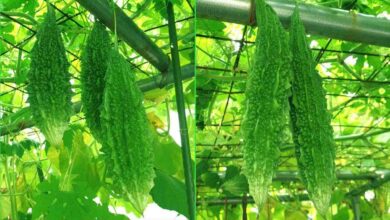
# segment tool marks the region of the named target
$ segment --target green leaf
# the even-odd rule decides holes
[[[6,48],[4,47],[3,42],[0,42],[0,53],[1,53],[5,52]],[[0,68],[0,70],[1,70],[1,69]]]
[[[27,78],[28,71],[24,69],[19,69],[21,70],[17,72],[15,76],[15,82],[18,86],[19,85],[26,82]]]
[[[11,216],[11,206],[9,197],[5,196],[0,196],[0,219],[8,219],[9,216]]]
[[[364,65],[365,60],[366,60],[364,56],[362,55],[357,55],[357,58],[355,66],[354,66],[356,73],[360,73]]]
[[[27,1],[24,6],[23,9],[23,11],[27,12],[31,15],[35,15],[35,8],[39,6],[38,1],[34,0],[27,0]]]
[[[25,0],[3,0],[4,2],[2,3],[4,8],[3,10],[6,11],[12,10],[21,7]]]
[[[228,166],[226,169],[225,180],[228,180],[234,177],[235,177],[240,174],[240,168],[239,168],[236,166],[230,165],[232,166]]]
[[[6,25],[1,27],[1,31],[4,33],[7,32],[8,33],[13,31],[14,27],[13,23],[10,23]]]
[[[69,155],[71,163],[66,167],[66,171],[67,175],[65,181],[67,186],[71,189],[75,191],[82,192],[89,195],[95,195],[100,187],[101,183],[99,175],[99,172],[95,163],[94,156],[90,148],[84,143],[83,136],[83,131],[81,127],[75,126],[71,126],[69,130],[65,131],[63,139],[64,145],[69,149],[70,155]]]
[[[154,201],[162,208],[176,211],[181,214],[187,217],[189,216],[187,202],[186,189],[185,184],[177,179],[162,172],[156,169],[156,177],[154,180],[154,186],[151,191],[152,196]]]
[[[367,59],[368,64],[374,68],[377,69],[381,68],[382,64],[382,62],[380,58],[381,57],[373,56],[368,56]]]
[[[231,178],[222,184],[221,188],[226,192],[228,192],[234,195],[238,195],[239,196],[243,194],[243,193],[247,193],[249,192],[249,188],[247,180],[245,176],[243,175],[238,175],[232,178]]]
[[[207,186],[213,188],[218,188],[220,185],[221,181],[219,175],[216,173],[211,173],[209,172],[202,175],[201,178],[205,184]]]
[[[183,4],[183,0],[169,0],[173,3],[171,4],[182,5]]]
[[[37,148],[38,148],[39,144],[39,143],[36,142],[28,139],[18,142],[14,143],[11,145],[8,144],[3,142],[0,142],[0,153],[1,155],[10,156],[17,155],[20,159],[23,155],[25,150],[29,150],[32,148],[30,147]]]
[[[208,172],[209,163],[208,160],[201,160],[198,164],[197,162],[196,169],[196,176],[197,178],[203,174]]]
[[[14,36],[9,34],[4,34],[3,32],[2,36],[3,34],[3,37],[7,42],[8,45],[10,43],[14,45],[16,44],[15,38]]]
[[[338,211],[336,215],[334,215],[332,219],[335,220],[348,220],[349,218],[349,211],[347,207],[344,207],[339,210]]]
[[[27,108],[23,108],[16,112],[11,114],[10,115],[6,117],[1,120],[4,124],[11,124],[11,123],[16,125],[20,122],[30,120],[31,118],[31,112],[29,107],[25,107]]]
[[[272,219],[285,219],[285,212],[286,208],[283,204],[279,203],[277,203],[272,217],[274,218]]]
[[[226,28],[226,25],[222,22],[212,20],[198,19],[197,20],[197,28],[200,32],[201,31],[208,33],[213,34],[213,33],[218,34],[224,33],[224,29]]]
[[[165,173],[169,175],[173,175],[177,173],[183,173],[182,166],[183,165],[182,160],[181,149],[172,138],[171,136],[166,136],[168,137],[161,137],[159,143],[155,145],[154,154],[155,152],[155,166],[156,168],[161,170]]]
[[[34,196],[35,205],[32,209],[32,219],[41,219],[42,217],[46,220],[71,219],[85,220],[94,219],[102,220],[109,219],[128,219],[123,216],[113,214],[109,212],[107,204],[101,205],[96,204],[93,200],[93,197],[72,191],[63,191],[59,190],[60,184],[59,180],[53,177],[47,181],[42,182],[38,187],[39,191],[41,191]]]
[[[286,213],[285,216],[286,216],[286,220],[307,220],[307,216],[301,211],[295,211],[291,213]]]
[[[331,202],[331,204],[338,204],[344,199],[345,193],[340,190],[335,190],[332,195]]]

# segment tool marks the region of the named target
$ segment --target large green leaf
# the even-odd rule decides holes
[[[189,216],[187,202],[186,189],[185,184],[181,181],[158,170],[156,170],[156,177],[154,180],[154,186],[151,191],[151,194],[155,203],[156,203],[162,208],[176,211],[181,214],[188,217]]]
[[[104,220],[109,219],[127,219],[126,217],[109,213],[107,204],[103,205],[99,205],[94,202],[92,196],[81,192],[69,191],[62,191],[59,180],[55,178],[52,178],[48,181],[42,182],[38,187],[40,193],[36,193],[34,197],[35,204],[33,208],[32,219],[44,219],[48,220],[69,219],[87,220],[94,219]]]
[[[344,208],[339,209],[336,215],[334,215],[332,219],[335,220],[348,220],[349,218],[349,209],[346,207],[342,207]]]
[[[161,137],[159,138],[159,142],[155,144],[154,152],[155,156],[155,167],[160,170],[169,175],[179,174],[180,176],[183,171],[182,166],[183,165],[182,160],[181,149],[172,138],[171,136],[166,136],[168,137]]]
[[[0,8],[2,10],[6,11],[15,9],[21,7],[22,5],[25,1],[26,0],[3,0],[0,4],[3,8]]]

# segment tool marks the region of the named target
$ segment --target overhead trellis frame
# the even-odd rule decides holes
[[[324,36],[337,39],[371,44],[381,46],[390,47],[390,21],[383,18],[378,18],[373,16],[351,12],[344,10],[301,3],[299,5],[301,18],[306,30],[310,34]],[[235,23],[247,25],[255,25],[255,19],[254,0],[232,0],[228,1],[220,0],[197,0],[197,14],[198,18],[204,18]],[[267,0],[266,2],[275,10],[283,25],[289,26],[291,16],[295,7],[295,1],[277,0]]]
[[[117,33],[120,38],[124,40],[127,44],[135,50],[147,60],[160,71],[164,73],[168,70],[169,66],[169,58],[134,22],[131,18],[130,18],[114,3],[111,5],[108,1],[102,0],[91,1],[87,0],[77,0],[77,2],[90,12],[104,24],[113,31]]]

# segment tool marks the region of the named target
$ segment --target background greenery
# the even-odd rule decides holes
[[[130,204],[121,197],[113,192],[113,181],[109,178],[111,170],[105,170],[105,165],[99,152],[100,144],[94,140],[86,126],[83,114],[79,112],[73,116],[68,130],[64,136],[64,143],[71,153],[68,158],[63,158],[49,151],[41,133],[35,127],[22,129],[31,125],[31,115],[26,102],[27,95],[25,90],[30,60],[30,51],[34,45],[37,26],[43,19],[46,9],[46,3],[42,0],[2,0],[0,4],[0,159],[0,219],[36,219],[43,216],[47,219],[109,219],[127,219],[122,215],[114,215],[113,213],[126,214],[134,219],[138,219]],[[154,187],[151,192],[150,202],[155,202],[161,209],[153,205],[144,213],[146,219],[154,219],[150,215],[154,212],[162,218],[173,219],[180,214],[182,219],[188,215],[180,148],[178,144],[180,141],[174,92],[171,86],[167,88],[153,90],[144,95],[148,118],[160,135],[160,143],[156,143],[155,150],[157,176]],[[93,16],[74,0],[51,0],[50,3],[55,9],[57,20],[67,52],[68,61],[72,64],[69,70],[72,75],[72,87],[75,93],[72,102],[80,102],[80,56],[93,22]],[[115,1],[158,46],[166,53],[170,53],[165,0],[119,0]],[[193,4],[185,0],[174,0],[176,23],[178,33],[181,64],[185,65],[194,62],[194,29]],[[119,39],[119,50],[127,59],[134,70],[137,80],[148,78],[160,73],[132,49]],[[193,129],[194,92],[192,80],[184,83],[188,119],[190,128]],[[53,163],[63,164],[65,168],[61,170],[54,169]],[[65,186],[71,190],[66,192],[62,190]],[[161,208],[175,211],[174,212],[162,211]],[[112,41],[115,35],[111,31]],[[192,144],[194,138],[190,136]]]
[[[256,27],[221,22],[202,19],[197,19],[196,39],[197,59],[197,103],[196,107],[197,141],[196,146],[198,219],[255,219],[259,211],[249,203],[247,181],[241,173],[242,155],[241,151],[242,139],[240,132],[240,124],[243,113],[245,82],[254,51],[254,43],[256,36]],[[358,175],[390,168],[390,119],[390,49],[376,46],[321,37],[322,36],[308,36],[308,41],[317,64],[317,69],[324,80],[323,84],[327,92],[328,107],[333,116],[332,123],[337,146],[337,157],[336,161],[337,171],[349,172]],[[260,219],[321,219],[316,213],[311,202],[307,201],[300,202],[299,197],[306,193],[301,181],[274,181],[268,202],[260,213]],[[344,9],[390,19],[390,1],[355,0],[310,0],[304,2],[312,4]],[[336,184],[331,210],[332,219],[353,219],[352,204],[349,192],[371,182],[367,180],[344,181],[339,179]],[[388,212],[389,206],[388,194],[382,192],[388,191],[389,185],[387,186],[358,197],[362,219],[390,219]],[[297,167],[291,139],[282,147],[278,171],[295,172]],[[289,202],[282,201],[279,196],[288,197]]]
[[[0,4],[0,119],[0,220],[13,215],[12,210],[16,210],[19,219],[31,219],[45,213],[47,219],[58,219],[67,209],[68,218],[89,219],[92,213],[102,219],[124,218],[111,213],[133,213],[132,208],[126,201],[112,193],[110,179],[102,179],[105,174],[104,163],[99,155],[99,146],[90,135],[81,112],[74,115],[70,126],[64,137],[65,145],[73,150],[70,158],[64,160],[72,164],[63,173],[52,168],[52,163],[63,159],[49,154],[43,137],[36,128],[21,129],[29,123],[31,117],[26,100],[25,85],[30,60],[29,53],[34,43],[37,24],[42,21],[46,6],[43,0],[3,0]],[[196,118],[197,130],[197,148],[196,153],[198,213],[198,219],[240,219],[245,216],[255,220],[258,210],[249,203],[244,213],[242,202],[246,200],[248,190],[246,180],[240,173],[242,159],[240,147],[242,142],[239,130],[242,112],[246,74],[250,65],[256,31],[255,27],[198,19],[197,24],[197,95],[195,115],[194,81],[185,82],[185,92],[190,134],[195,130],[193,125]],[[308,36],[318,69],[324,80],[329,107],[334,117],[332,122],[337,140],[337,169],[359,174],[390,168],[389,158],[390,60],[390,49],[369,45],[342,41],[315,36]],[[169,89],[156,89],[145,94],[145,104],[150,120],[159,132],[163,133],[171,127],[170,135],[160,139],[160,144],[156,145],[156,167],[159,171],[150,198],[161,207],[187,215],[185,199],[180,150],[177,144],[178,130],[174,123],[176,114],[173,90]],[[80,70],[79,58],[87,36],[92,25],[93,17],[74,0],[52,0],[67,52],[75,95],[73,101],[80,101],[78,74]],[[299,195],[305,192],[301,182],[285,182],[275,181],[272,186],[271,196],[268,203],[261,213],[262,219],[319,219],[310,201],[299,202]],[[169,53],[165,8],[164,0],[116,1],[123,9],[155,43]],[[194,37],[193,0],[191,5],[185,0],[174,0],[182,66],[194,61]],[[314,1],[305,2],[332,7],[341,8],[378,16],[389,16],[390,4],[389,0],[352,0]],[[388,219],[388,186],[360,196],[358,201],[364,219]],[[367,183],[367,179],[356,181],[338,181],[332,201],[332,219],[352,219],[352,202],[346,193]],[[159,73],[153,67],[124,43],[119,41],[119,49],[134,68],[138,80],[146,78]],[[279,171],[297,171],[292,144],[288,142],[283,148]],[[293,201],[285,202],[276,199],[278,195],[290,195]],[[70,193],[59,190],[63,183],[69,184],[73,189]],[[218,206],[206,203],[212,199],[218,199],[222,201]],[[238,199],[237,204],[227,203],[232,199]],[[11,128],[17,132],[8,133],[6,129]],[[165,102],[170,106],[168,111]]]

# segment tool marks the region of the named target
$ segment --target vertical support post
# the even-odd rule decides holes
[[[188,132],[186,119],[185,110],[182,80],[178,48],[175,21],[173,5],[170,0],[166,0],[167,11],[168,17],[168,26],[169,30],[170,44],[172,60],[171,67],[173,71],[174,80],[175,86],[176,102],[178,111],[180,130],[181,140],[181,146],[183,161],[185,179],[187,200],[189,212],[189,220],[195,220],[195,194],[192,165]]]
[[[247,203],[248,205],[247,200],[247,195],[248,194],[244,193],[242,201],[242,211],[243,209],[242,216],[242,220],[247,220]]]
[[[354,195],[356,196],[353,196],[351,200],[352,200],[352,205],[354,216],[354,220],[360,220],[360,211],[359,202],[360,198],[359,200],[359,195]]]

